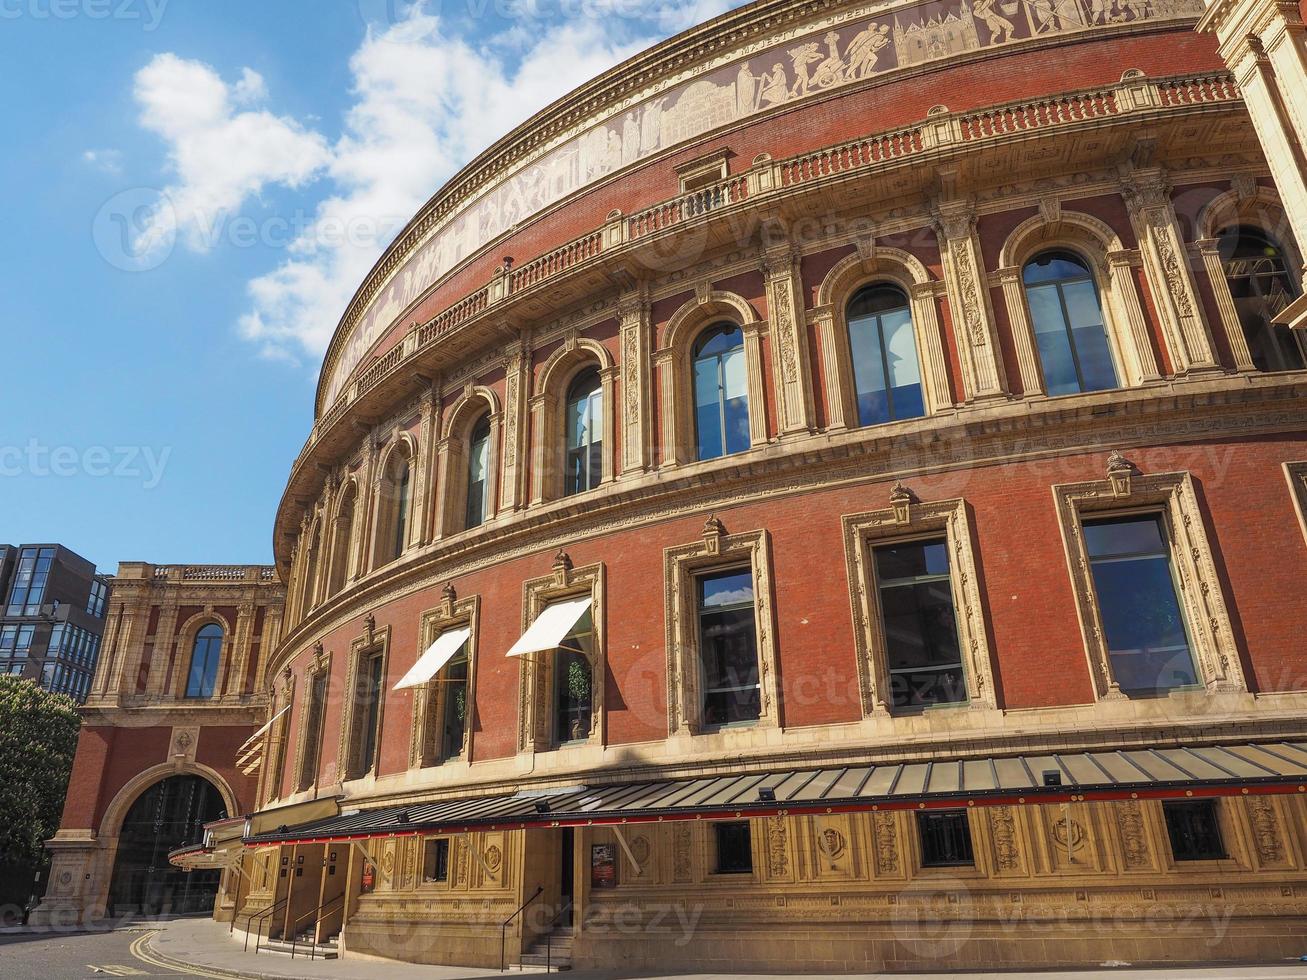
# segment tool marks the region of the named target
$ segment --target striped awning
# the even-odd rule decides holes
[[[736,772],[685,779],[607,784],[445,799],[350,812],[245,838],[251,844],[340,841],[386,836],[460,832],[478,829],[515,829],[800,814],[1146,798],[1307,792],[1307,743],[1269,743],[1085,752],[771,771]]]

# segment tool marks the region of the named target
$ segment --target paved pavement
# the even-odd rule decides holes
[[[227,926],[204,919],[191,918],[157,922],[121,924],[112,930],[76,933],[0,933],[0,979],[5,980],[58,980],[115,976],[202,977],[217,980],[469,980],[498,975],[497,971],[452,967],[421,966],[352,957],[336,961],[311,961],[263,953],[255,956],[230,937]],[[1107,977],[1123,980],[1307,980],[1307,963],[1294,962],[1272,965],[1137,969],[1126,966],[1082,971],[910,974],[911,980],[1090,980]],[[674,980],[653,974],[607,974],[573,972],[572,980],[616,980],[620,977],[644,980]],[[675,980],[774,980],[778,977],[702,975],[680,975]],[[881,974],[847,978],[851,980],[902,980],[904,975]]]

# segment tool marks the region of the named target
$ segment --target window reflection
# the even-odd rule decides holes
[[[1103,627],[1116,682],[1126,692],[1154,693],[1197,684],[1197,677],[1173,573],[1171,557],[1160,515],[1154,514],[1086,522],[1083,529]]]
[[[1218,239],[1227,281],[1254,365],[1261,371],[1298,370],[1305,366],[1303,343],[1287,326],[1272,323],[1273,318],[1297,297],[1298,291],[1290,277],[1283,249],[1260,229],[1247,226],[1236,226],[1220,232]]]
[[[490,423],[488,416],[483,416],[473,428],[469,443],[467,498],[465,520],[465,527],[469,529],[479,526],[485,521],[488,507],[488,484]]]
[[[1060,395],[1116,388],[1118,384],[1097,289],[1088,265],[1075,254],[1065,251],[1049,251],[1036,256],[1023,268],[1023,282],[1048,395]]]
[[[724,323],[708,329],[695,344],[693,355],[693,377],[698,460],[708,460],[750,449],[749,414],[746,366],[742,329],[734,324]]]
[[[189,698],[205,698],[212,697],[215,689],[223,636],[222,627],[211,623],[201,628],[197,633],[193,643],[190,668],[185,696]]]
[[[859,291],[849,304],[847,315],[859,424],[865,426],[924,415],[924,405],[918,357],[908,298],[902,290],[890,285],[875,285]]]
[[[760,717],[760,689],[752,570],[746,568],[701,576],[698,580],[698,612],[703,691],[702,717],[705,726],[709,727],[754,721]]]
[[[590,369],[579,375],[569,388],[566,403],[566,468],[564,494],[569,495],[596,488],[602,480],[602,452],[603,402],[602,387],[598,370]]]

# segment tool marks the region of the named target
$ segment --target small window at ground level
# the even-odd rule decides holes
[[[1227,857],[1220,831],[1216,800],[1163,801],[1163,811],[1174,859],[1178,861],[1214,860]]]
[[[964,809],[917,813],[923,867],[971,866],[975,863],[967,813]]]
[[[716,872],[720,874],[734,874],[751,873],[753,869],[750,826],[748,821],[715,823],[716,847]]]
[[[423,878],[424,882],[445,882],[448,878],[450,839],[445,837],[426,840],[424,852],[424,865]]]

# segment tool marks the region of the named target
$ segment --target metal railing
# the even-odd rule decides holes
[[[502,923],[501,930],[501,973],[506,969],[506,952],[507,930],[510,924],[531,904],[545,891],[541,884],[534,894],[530,897],[511,915]]]
[[[315,916],[312,926],[314,933],[309,943],[310,959],[315,959],[318,943],[317,930],[321,922],[322,916],[330,907],[339,903],[343,905],[345,898],[343,894],[336,898],[322,904],[294,920],[290,928],[291,944],[290,956],[294,960],[299,943],[299,923],[310,916]]]
[[[256,930],[256,944],[254,952],[257,956],[262,940],[262,933],[264,921],[269,916],[286,906],[290,899],[284,899],[258,912],[252,913],[246,916],[247,922],[243,949],[248,952],[248,943],[251,927],[256,919],[259,920]]]

